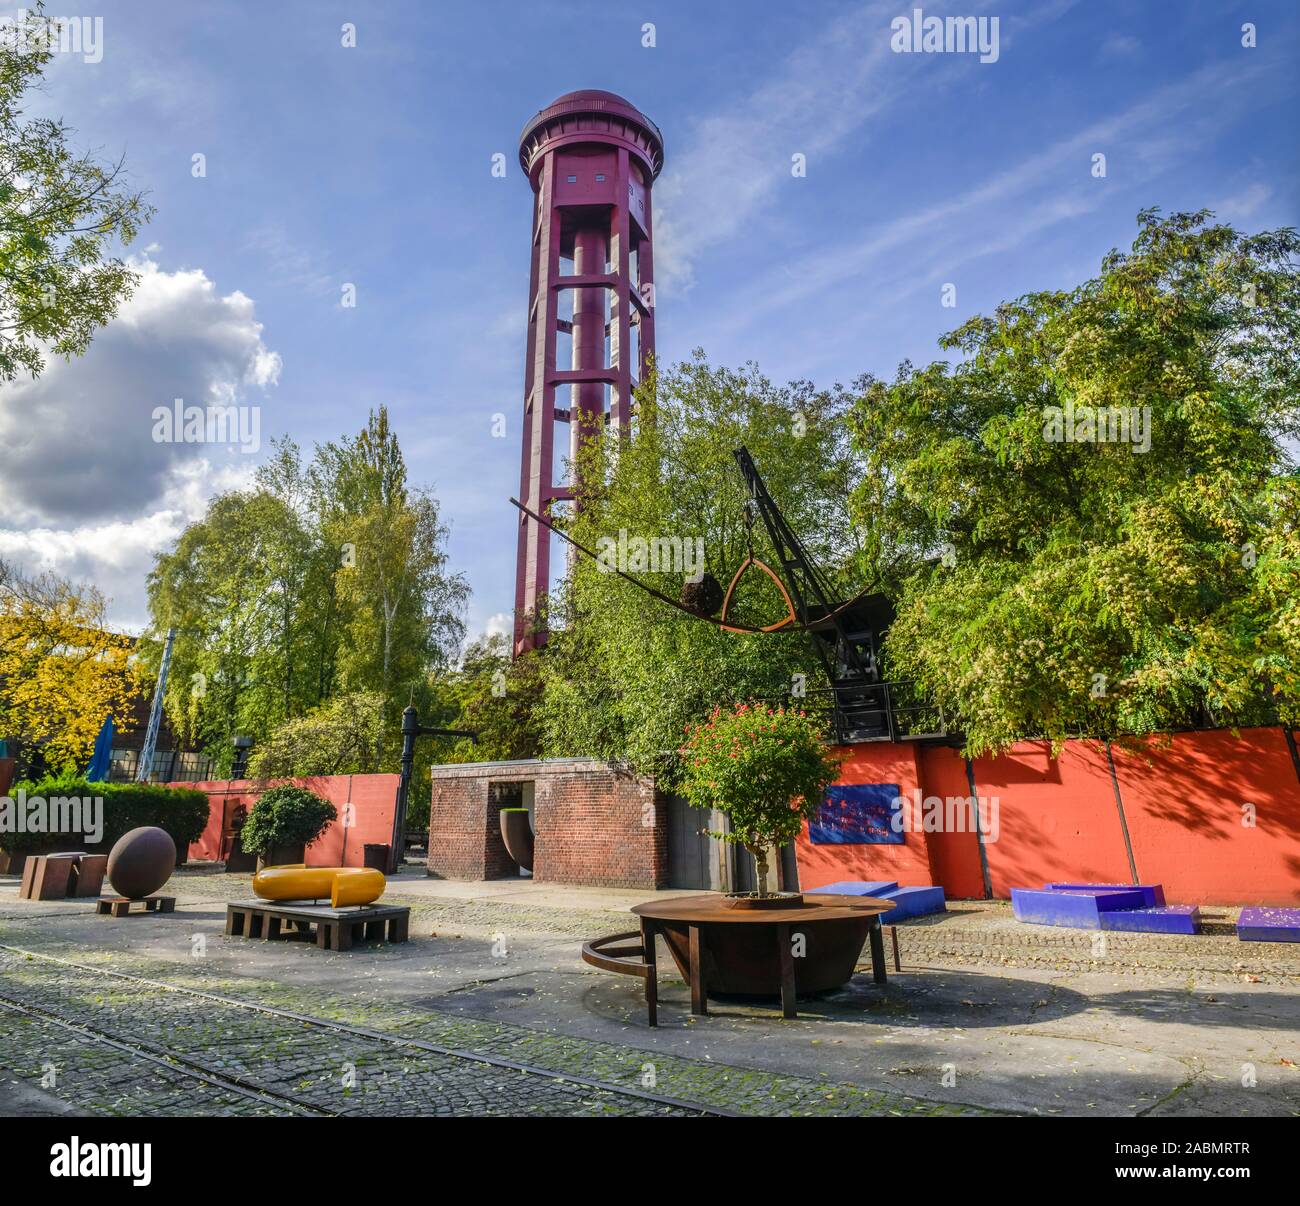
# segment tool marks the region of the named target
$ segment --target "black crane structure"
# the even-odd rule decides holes
[[[889,738],[898,734],[887,685],[881,682],[878,655],[880,636],[894,616],[892,606],[883,594],[861,594],[847,603],[834,603],[831,588],[772,498],[747,448],[740,446],[733,453],[749,492],[746,507],[756,511],[764,526],[780,566],[799,625],[814,637],[814,644],[829,683],[836,739],[845,744]]]
[[[733,633],[761,634],[780,628],[787,632],[805,631],[811,635],[829,685],[809,692],[802,683],[790,693],[797,699],[812,697],[812,703],[829,695],[835,738],[841,744],[908,738],[947,739],[942,720],[931,708],[908,700],[901,707],[897,692],[910,690],[910,685],[885,682],[881,677],[878,654],[882,638],[895,616],[891,601],[883,593],[863,592],[845,602],[832,603],[833,591],[772,498],[748,450],[743,445],[733,452],[747,489],[745,525],[751,529],[755,516],[761,519],[783,573],[777,578],[788,592],[794,624],[761,628],[725,616],[719,617],[694,609],[614,566],[612,571],[659,601],[694,618]],[[590,558],[599,560],[597,554],[514,497],[510,503]]]

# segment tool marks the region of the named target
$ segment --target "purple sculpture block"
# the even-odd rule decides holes
[[[1268,907],[1252,907],[1242,909],[1237,925],[1238,940],[1248,941],[1300,942],[1300,908]]]
[[[1196,906],[1181,905],[1177,906],[1159,906],[1100,913],[1101,928],[1108,931],[1158,933],[1192,935],[1199,933],[1200,923],[1199,911]]]
[[[914,886],[897,888],[879,894],[885,899],[893,901],[896,907],[882,917],[882,921],[890,924],[912,918],[946,911],[944,889],[940,886]]]
[[[1142,892],[1134,890],[1089,889],[1072,892],[1013,888],[1011,893],[1014,917],[1025,923],[1092,929],[1101,929],[1101,915],[1105,912],[1142,908],[1146,904]]]
[[[1055,882],[1044,885],[1044,890],[1077,892],[1088,890],[1111,891],[1141,891],[1144,895],[1145,902],[1148,907],[1164,906],[1166,902],[1162,884],[1145,885],[1141,884],[1105,884],[1067,883]]]
[[[841,881],[809,890],[812,894],[829,894],[878,897],[899,888],[897,881],[868,882],[864,881]]]

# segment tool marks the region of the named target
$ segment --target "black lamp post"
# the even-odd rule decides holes
[[[400,777],[395,812],[389,872],[394,873],[402,864],[404,858],[406,821],[410,782],[413,771],[415,741],[417,737],[426,735],[468,738],[472,742],[477,742],[477,734],[467,731],[424,726],[419,725],[417,711],[414,706],[409,706],[403,710],[401,729],[403,740]]]

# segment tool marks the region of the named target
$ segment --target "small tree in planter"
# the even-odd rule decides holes
[[[821,738],[816,722],[800,711],[744,703],[729,710],[715,709],[707,721],[687,728],[682,792],[693,807],[718,810],[729,818],[731,831],[712,835],[743,846],[755,859],[759,898],[767,897],[768,847],[784,844],[799,835],[803,822],[821,806],[826,790],[839,775],[839,760]]]
[[[307,789],[290,785],[282,785],[265,791],[255,803],[241,831],[242,848],[247,852],[259,855],[264,861],[275,852],[289,849],[304,851],[320,837],[329,823],[338,817],[334,805]]]

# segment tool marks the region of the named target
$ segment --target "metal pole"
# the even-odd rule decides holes
[[[138,782],[148,782],[150,776],[163,708],[163,701],[172,654],[176,628],[171,626],[168,631],[159,671],[159,675],[152,701],[150,713],[143,746],[140,753],[136,778]]]
[[[984,899],[992,899],[993,895],[990,869],[982,824],[979,813],[979,799],[975,779],[972,759],[966,757],[965,762],[972,806],[981,870]]]
[[[417,712],[413,705],[403,710],[401,730],[403,743],[401,755],[399,784],[395,810],[392,843],[390,854],[390,873],[396,871],[403,861],[405,836],[405,824],[408,802],[410,781],[413,771],[415,740],[419,729]]]

